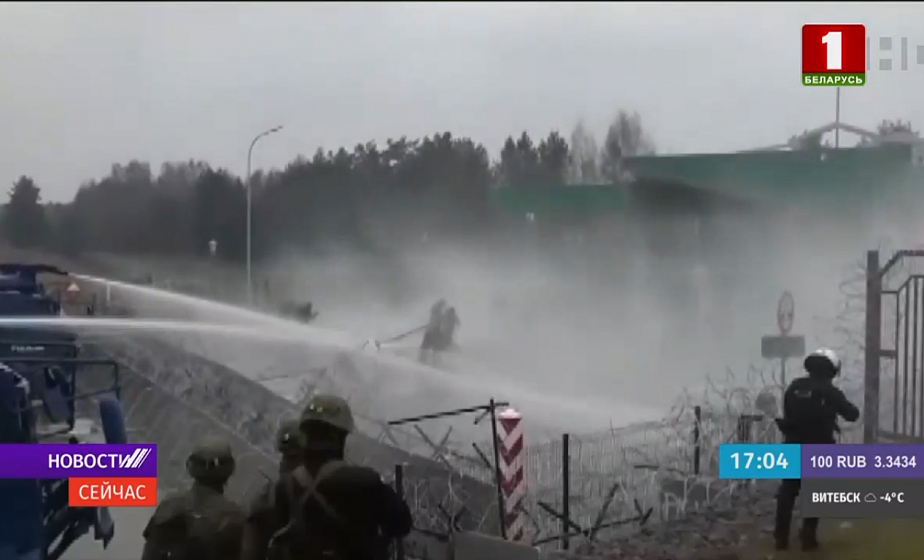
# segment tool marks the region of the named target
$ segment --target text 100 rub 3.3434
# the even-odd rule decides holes
[[[720,449],[720,477],[724,479],[782,479],[815,478],[924,478],[924,444],[731,444],[721,444]]]

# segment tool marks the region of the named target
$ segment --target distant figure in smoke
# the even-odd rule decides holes
[[[460,321],[454,307],[447,307],[445,300],[441,299],[431,307],[431,313],[420,348],[420,360],[424,362],[432,361],[433,353],[448,350],[454,343],[454,332],[460,325]]]
[[[454,307],[449,307],[444,313],[442,318],[440,331],[442,336],[442,341],[445,348],[444,349],[448,348],[454,344],[454,334],[456,329],[462,325]]]
[[[430,318],[428,324],[428,328],[437,328],[441,320],[447,304],[445,299],[441,298],[431,306],[430,313]]]
[[[307,302],[296,309],[296,314],[297,318],[303,322],[307,323],[312,321],[319,315],[313,308],[312,302]]]
[[[443,321],[443,316],[447,305],[445,299],[441,298],[431,306],[429,319],[425,329],[423,340],[421,344],[421,351],[430,350],[434,348],[438,339],[439,339]]]

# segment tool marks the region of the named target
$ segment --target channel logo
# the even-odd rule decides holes
[[[4,457],[4,461],[0,461],[0,478],[21,479],[98,478],[125,477],[157,477],[157,448],[154,444],[5,444],[0,446],[0,456]]]
[[[48,455],[48,469],[81,469],[85,468],[120,469],[139,469],[152,452],[151,448],[139,448],[130,453],[76,453],[72,452]]]
[[[805,24],[802,31],[802,81],[805,86],[862,86],[866,84],[867,54],[867,41],[865,24]]]

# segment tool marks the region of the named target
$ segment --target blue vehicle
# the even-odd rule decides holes
[[[48,274],[66,277],[68,273],[51,265],[30,264],[0,263],[0,312],[7,316],[39,316],[48,314],[45,308],[49,305],[53,307],[53,314],[62,314],[62,300],[60,292],[53,295],[38,279],[38,274]],[[95,296],[89,301],[83,302],[88,315],[94,314],[96,303]],[[31,298],[24,298],[23,295],[31,295]]]
[[[2,325],[0,329],[0,443],[40,444],[44,442],[80,444],[85,437],[77,427],[95,423],[101,425],[104,437],[99,439],[108,443],[126,443],[127,437],[120,401],[118,364],[111,361],[82,359],[76,335],[65,328]],[[0,481],[0,560],[58,560],[76,540],[90,533],[106,547],[114,537],[114,524],[107,508],[71,508],[68,504],[68,480],[7,480]],[[0,264],[0,317],[51,316],[61,315],[60,303],[48,294],[38,279],[38,274],[68,274],[50,265]],[[79,382],[81,370],[87,374],[83,383]]]

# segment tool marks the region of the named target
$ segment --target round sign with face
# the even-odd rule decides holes
[[[794,300],[792,294],[787,291],[783,293],[778,303],[777,314],[777,323],[781,335],[786,335],[791,331],[794,320]]]

